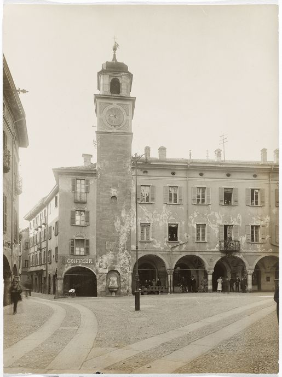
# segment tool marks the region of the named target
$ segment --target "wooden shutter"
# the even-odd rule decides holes
[[[74,255],[75,240],[73,239],[71,239],[70,242],[70,254],[73,255]]]
[[[261,225],[260,228],[260,234],[261,242],[265,242],[266,238],[266,227],[265,225]]]
[[[265,205],[265,189],[260,189],[260,205],[263,206]]]
[[[275,189],[275,206],[278,207],[279,207],[279,189]]]
[[[238,225],[234,225],[233,228],[233,239],[236,241],[240,240],[239,239],[239,227]]]
[[[75,225],[75,217],[76,211],[75,210],[71,210],[71,225]]]
[[[219,225],[219,240],[222,241],[224,240],[224,225]]]
[[[246,196],[246,205],[250,206],[251,204],[251,190],[250,188],[246,188],[245,194]]]
[[[233,205],[238,205],[238,188],[233,188]]]
[[[75,192],[76,190],[76,179],[72,179],[71,181],[72,187],[72,192]]]
[[[224,205],[224,189],[223,187],[219,187],[219,203],[220,205]]]
[[[141,187],[139,184],[137,187],[137,201],[140,202],[141,194]]]
[[[52,226],[49,226],[49,240],[53,239],[52,238]]]
[[[150,200],[151,202],[155,202],[155,186],[153,185],[151,185],[150,190]]]
[[[211,189],[212,188],[208,187],[206,189],[206,204],[211,204]]]
[[[251,225],[246,225],[245,229],[246,231],[246,242],[250,243],[251,241]]]
[[[85,239],[85,255],[89,255],[90,251],[90,246],[89,243],[90,245],[90,240],[89,239]]]
[[[208,224],[206,224],[206,241],[209,242],[210,240],[210,228]]]
[[[192,187],[192,192],[191,190],[192,194],[192,204],[197,204],[197,187]]]
[[[90,222],[89,217],[89,211],[85,211],[85,224],[88,226]]]
[[[85,180],[85,192],[88,193],[89,193],[90,189],[89,180],[87,180],[89,179]]]
[[[168,203],[169,201],[169,188],[168,186],[164,186],[163,189],[163,197],[164,203]]]
[[[178,188],[178,202],[179,204],[183,204],[183,189],[180,185]]]
[[[275,225],[275,242],[278,246],[279,244],[279,225]]]

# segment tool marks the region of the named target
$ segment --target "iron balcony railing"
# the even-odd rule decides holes
[[[231,240],[225,240],[223,241],[219,241],[219,245],[220,251],[239,251],[240,249],[240,243],[239,241]]]

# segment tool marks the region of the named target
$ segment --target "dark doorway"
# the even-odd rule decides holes
[[[53,293],[55,296],[56,292],[56,275],[53,275]]]
[[[226,269],[224,265],[220,261],[215,265],[214,272],[212,278],[212,283],[213,291],[217,291],[217,280],[220,278],[218,277],[222,277],[222,278],[226,276]]]
[[[252,285],[254,290],[261,291],[261,272],[259,266],[256,266],[253,273],[252,278]]]
[[[82,267],[74,267],[67,271],[64,277],[64,291],[67,292],[71,289],[75,288],[76,296],[87,297],[97,297],[97,282],[96,275],[90,270],[86,268]]]
[[[191,278],[191,271],[189,268],[189,266],[184,263],[177,263],[174,270],[173,277],[173,292],[186,292],[191,291],[191,282],[190,284]]]

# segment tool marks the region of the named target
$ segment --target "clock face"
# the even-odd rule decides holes
[[[105,113],[105,119],[108,124],[112,127],[118,127],[122,125],[124,121],[124,114],[122,110],[118,107],[116,107],[115,106],[107,109]]]

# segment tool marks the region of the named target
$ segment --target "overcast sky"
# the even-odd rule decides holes
[[[96,119],[94,108],[94,95],[97,91],[97,73],[105,61],[112,59],[112,48],[115,36],[120,47],[117,53],[117,59],[127,64],[133,76],[133,85],[131,95],[136,97],[136,105],[133,123],[133,153],[142,153],[146,145],[151,146],[151,155],[157,156],[159,146],[167,146],[167,157],[188,158],[190,149],[193,158],[206,158],[208,152],[210,160],[214,158],[214,152],[220,145],[220,135],[225,134],[228,140],[226,147],[226,159],[249,160],[260,160],[260,149],[268,148],[268,159],[273,161],[273,152],[278,146],[278,7],[274,5],[205,5],[159,6],[35,5],[5,5],[3,13],[3,50],[16,85],[30,92],[20,96],[25,110],[30,146],[20,152],[20,169],[23,180],[23,192],[20,198],[20,226],[27,226],[22,218],[43,196],[47,195],[55,184],[52,167],[83,165],[82,153],[93,154],[93,162],[97,161],[94,147]]]

